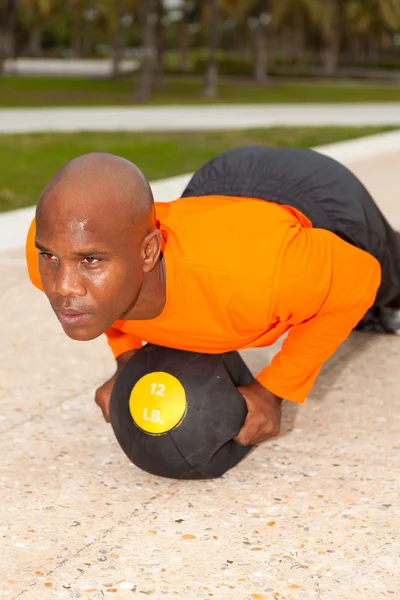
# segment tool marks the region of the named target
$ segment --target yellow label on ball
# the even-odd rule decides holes
[[[179,424],[183,418],[186,412],[186,394],[182,385],[178,379],[169,373],[163,372],[153,372],[145,375],[136,383],[131,392],[129,401],[130,411],[133,419],[137,426],[146,432],[151,434],[156,435],[168,432]]]

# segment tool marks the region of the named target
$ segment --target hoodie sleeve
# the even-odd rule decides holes
[[[36,288],[37,287],[41,291],[43,291],[39,273],[38,260],[38,251],[35,245],[36,224],[35,219],[33,219],[29,228],[27,235],[25,251],[25,255],[28,273],[30,280]]]
[[[139,350],[142,346],[142,341],[137,337],[132,334],[123,332],[118,326],[118,320],[113,325],[105,331],[108,343],[112,351],[115,358],[116,359],[122,354],[127,351],[132,350]]]
[[[270,364],[256,377],[259,382],[277,396],[300,403],[304,401],[312,387],[323,363],[330,358],[341,343],[346,339],[374,302],[381,279],[380,263],[370,254],[349,244],[329,231],[317,229],[302,229],[284,250],[277,268],[274,298],[271,309],[271,318],[280,321],[286,321],[291,328],[281,348]]]

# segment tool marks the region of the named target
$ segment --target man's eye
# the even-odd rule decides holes
[[[41,257],[42,255],[45,260],[51,260],[56,258],[55,256],[49,253],[43,252],[39,252],[39,254]]]
[[[87,264],[97,264],[99,261],[100,260],[94,257],[92,257],[88,256],[90,257],[86,257],[82,260]]]

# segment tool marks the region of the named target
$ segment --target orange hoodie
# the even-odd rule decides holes
[[[151,320],[117,321],[105,332],[115,357],[128,350],[141,347],[143,341],[190,351],[213,353],[270,345],[289,330],[289,334],[272,362],[257,375],[257,380],[275,395],[297,402],[303,402],[310,390],[322,365],[348,336],[373,303],[380,283],[381,270],[378,261],[367,253],[347,243],[329,231],[313,228],[307,218],[295,209],[260,200],[219,196],[207,196],[196,198],[183,198],[170,203],[156,203],[158,224],[163,233],[167,294],[166,305],[161,315]],[[31,281],[41,289],[34,238],[34,222],[27,239],[27,263]]]

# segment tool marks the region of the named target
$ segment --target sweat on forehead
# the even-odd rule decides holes
[[[152,215],[153,209],[153,199],[150,187],[144,175],[137,166],[125,159],[111,154],[103,153],[90,153],[76,157],[59,169],[51,179],[43,191],[38,203],[37,214],[38,219],[54,211],[67,213],[79,219],[89,218],[95,214],[114,220],[120,217],[134,222],[138,216]]]

